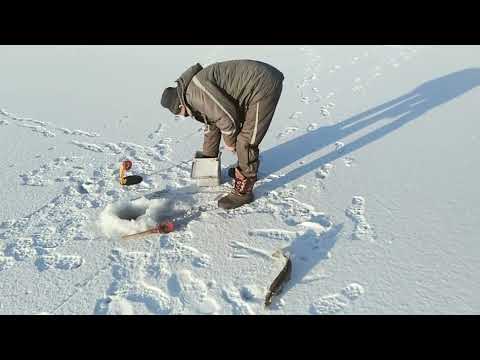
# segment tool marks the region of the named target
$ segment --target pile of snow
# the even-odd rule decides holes
[[[142,197],[134,200],[123,200],[106,206],[99,216],[98,225],[104,235],[110,238],[115,238],[123,235],[127,235],[148,230],[154,227],[163,221],[178,218],[192,205],[184,202],[174,201],[171,199],[149,199]]]

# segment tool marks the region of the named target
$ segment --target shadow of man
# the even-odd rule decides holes
[[[310,154],[316,152],[372,125],[385,122],[385,124],[347,144],[339,151],[333,151],[319,158],[288,172],[285,176],[264,184],[260,184],[256,189],[259,196],[278,187],[295,180],[324,165],[359,149],[381,138],[423,115],[432,109],[462,95],[480,85],[480,68],[471,68],[455,72],[427,82],[419,86],[410,92],[395,99],[361,113],[334,125],[323,127],[271,148],[262,153],[263,172],[267,176],[280,170]]]

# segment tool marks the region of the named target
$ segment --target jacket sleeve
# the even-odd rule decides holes
[[[199,80],[195,76],[192,81],[195,85],[197,89],[193,90],[190,98],[191,106],[196,110],[204,114],[212,121],[222,134],[225,142],[229,146],[235,146],[236,140],[236,135],[238,134],[239,112],[236,105],[227,97],[226,97],[218,87],[210,81],[206,80]]]
[[[221,133],[219,129],[214,125],[207,125],[204,133],[203,152],[204,155],[210,157],[215,157],[218,155],[220,142],[221,138]]]

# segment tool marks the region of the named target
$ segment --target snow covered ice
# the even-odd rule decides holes
[[[2,166],[0,181],[0,314],[274,314],[480,314],[480,250],[479,237],[480,201],[478,190],[480,141],[478,115],[480,92],[480,46],[303,46],[0,46],[0,162]],[[260,178],[254,190],[257,201],[229,212],[215,208],[217,197],[231,188],[228,182],[214,188],[198,188],[190,177],[193,154],[202,147],[202,125],[190,119],[176,121],[160,104],[160,95],[189,65],[244,58],[257,59],[271,64],[285,73],[284,90],[271,126],[261,146]],[[274,255],[280,248],[289,253],[293,264],[292,278],[270,308],[263,307],[266,292],[282,265]],[[168,218],[179,218],[181,226],[173,232],[124,242],[120,236],[143,231]],[[142,176],[143,183],[129,187],[119,186],[119,164],[127,158],[134,162],[130,173]],[[222,161],[223,172],[236,161],[234,156],[225,152]]]

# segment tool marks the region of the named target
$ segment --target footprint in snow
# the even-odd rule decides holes
[[[95,313],[100,314],[105,314],[114,313],[117,311],[132,312],[132,307],[127,301],[139,303],[143,304],[149,311],[155,314],[169,314],[172,310],[172,303],[169,297],[159,288],[150,284],[146,281],[146,277],[152,264],[153,258],[150,253],[142,252],[127,252],[120,249],[114,249],[111,254],[113,282],[107,292],[107,297],[98,300],[97,303]],[[162,271],[162,269],[157,269],[157,271]]]
[[[326,117],[330,116],[330,112],[328,111],[327,106],[321,106],[320,109],[320,114],[324,117]]]
[[[104,151],[104,149],[98,145],[96,144],[94,144],[72,140],[71,143],[85,150],[93,151],[94,152],[103,153]]]
[[[350,167],[352,167],[354,165],[355,161],[355,159],[351,157],[346,157],[343,159],[345,166]]]
[[[319,178],[323,180],[324,179],[328,176],[333,167],[333,165],[329,163],[322,165],[322,167],[317,171],[316,171],[315,175]]]
[[[182,270],[173,274],[169,281],[169,291],[172,296],[178,297],[183,307],[180,313],[189,314],[217,314],[220,308],[217,302],[209,293],[209,288],[202,279],[196,277],[188,270]]]
[[[287,127],[277,135],[277,138],[281,138],[286,137],[290,135],[291,135],[297,131],[298,131],[298,128],[296,127]]]
[[[341,149],[346,145],[342,142],[339,141],[335,142],[334,147],[335,145],[335,151],[340,152],[341,152]]]
[[[48,255],[39,256],[36,261],[36,265],[39,270],[42,271],[50,269],[68,270],[72,270],[80,267],[84,262],[82,256],[73,255],[51,254],[46,254]]]
[[[336,293],[328,295],[323,296],[319,298],[311,304],[310,309],[310,313],[316,315],[329,315],[338,313],[344,311],[353,301],[357,300],[360,296],[364,294],[364,288],[359,284],[355,283],[351,283],[340,291],[340,293]]]
[[[295,119],[299,118],[302,114],[302,112],[298,111],[296,112],[295,112],[291,115],[290,115],[289,119]]]
[[[345,214],[354,222],[355,228],[351,238],[358,240],[368,240],[373,241],[375,237],[374,232],[371,226],[367,221],[365,215],[365,199],[360,196],[354,196],[352,200],[352,205],[345,210]]]
[[[243,288],[240,291],[236,288],[232,286],[227,286],[222,289],[222,295],[224,299],[227,303],[231,305],[233,315],[253,315],[255,314],[251,307],[247,302],[256,299],[261,301],[261,299],[258,299],[259,296],[249,288],[247,289]],[[245,300],[246,296],[249,300]]]

